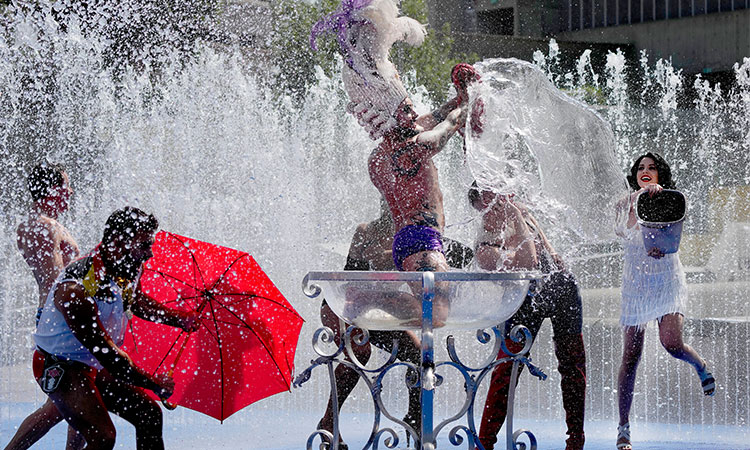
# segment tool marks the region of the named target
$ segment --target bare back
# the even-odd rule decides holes
[[[394,266],[392,254],[393,234],[392,226],[387,223],[383,223],[376,220],[371,222],[360,224],[357,228],[352,240],[348,256],[353,259],[367,263],[371,270],[381,271],[394,270]]]
[[[390,208],[394,220],[396,232],[407,225],[422,225],[434,228],[442,233],[444,226],[443,196],[439,186],[438,173],[431,156],[425,157],[424,153],[431,154],[431,149],[428,145],[417,142],[415,137],[403,142],[384,140],[372,153],[369,160],[369,172],[372,182],[385,198]]]
[[[39,291],[39,307],[43,306],[49,290],[58,276],[65,266],[78,256],[79,252],[78,246],[69,231],[56,220],[40,214],[31,216],[17,227],[17,245],[20,252],[31,269],[37,283]]]
[[[482,219],[483,229],[477,243],[476,256],[481,268],[488,270],[532,270],[537,268],[539,247],[538,238],[535,234],[531,232],[522,212],[517,205],[509,201],[501,199],[484,212]]]

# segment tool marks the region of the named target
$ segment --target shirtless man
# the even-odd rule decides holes
[[[344,270],[371,271],[395,271],[392,249],[394,225],[387,203],[381,198],[380,216],[371,222],[358,225],[350,245]],[[371,330],[369,334],[369,343],[365,345],[357,345],[353,343],[352,348],[357,358],[362,364],[366,364],[372,354],[371,344],[391,353],[394,339],[398,346],[397,359],[411,363],[418,367],[421,359],[420,344],[418,337],[411,331],[389,331]],[[357,372],[344,365],[339,365],[335,371],[339,412],[359,380]],[[465,267],[472,260],[473,252],[459,242],[444,238],[448,263],[451,267],[460,268]],[[338,346],[342,335],[346,330],[347,326],[330,308],[324,300],[320,312],[322,324],[333,331]],[[409,402],[407,414],[404,419],[412,428],[418,429],[420,409],[420,389],[409,389]],[[333,432],[333,398],[330,397],[326,411],[317,428]],[[348,446],[339,437],[339,450],[347,450]]]
[[[38,300],[37,321],[47,295],[55,280],[66,265],[78,256],[79,250],[76,242],[65,227],[58,222],[57,218],[68,209],[68,202],[73,193],[68,175],[62,168],[56,165],[45,164],[34,167],[28,179],[28,187],[32,197],[33,205],[27,218],[17,228],[17,245],[37,282],[39,294]],[[4,450],[26,450],[40,439],[54,426],[64,419],[52,402],[48,399],[45,404],[30,415],[24,420]],[[82,448],[84,443],[83,438],[69,427],[67,450]]]
[[[164,400],[174,391],[174,381],[167,375],[153,375],[135,365],[121,347],[129,312],[145,320],[156,321],[191,332],[198,328],[197,312],[185,313],[164,308],[139,290],[138,281],[143,263],[150,258],[158,223],[155,217],[135,208],[127,207],[116,211],[107,220],[101,244],[88,255],[68,265],[52,287],[46,299],[34,338],[37,348],[34,358],[34,373],[39,384],[71,426],[85,437],[87,450],[110,449],[114,448],[116,431],[108,412],[116,413],[136,427],[136,445],[139,450],[163,449],[162,414],[159,404],[149,397],[144,389],[149,389]]]
[[[460,95],[448,103],[448,107],[455,106],[447,115],[433,113],[422,117],[418,117],[409,98],[405,98],[394,115],[396,126],[387,132],[379,146],[371,153],[368,163],[370,178],[387,202],[394,221],[393,261],[399,271],[447,271],[449,267],[443,252],[442,237],[445,221],[443,209],[443,198],[438,179],[438,173],[432,157],[441,151],[449,140],[465,123],[466,111],[459,102]],[[402,317],[421,318],[421,298],[405,295],[392,305]],[[437,326],[446,319],[449,309],[448,301],[445,295],[435,295],[433,321]]]
[[[535,339],[545,317],[552,321],[555,352],[561,377],[561,387],[567,427],[566,450],[582,450],[584,443],[584,417],[586,382],[585,352],[582,335],[582,304],[578,286],[572,273],[567,270],[562,259],[554,250],[535,218],[524,205],[514,199],[512,194],[500,194],[478,187],[475,182],[469,191],[469,200],[473,207],[483,213],[483,228],[477,243],[476,258],[481,268],[488,270],[538,270],[548,275],[546,283],[538,290],[529,294],[517,312],[505,323],[506,345],[514,352],[523,347],[506,336],[514,326],[519,324],[527,327]],[[494,367],[479,431],[479,439],[485,450],[493,450],[497,435],[506,417],[512,362],[506,362]],[[497,359],[508,357],[501,349]]]

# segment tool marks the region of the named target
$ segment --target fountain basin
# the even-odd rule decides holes
[[[422,330],[423,272],[392,272],[346,271],[342,272],[309,272],[303,280],[303,288],[308,297],[325,299],[333,311],[346,322],[361,328],[376,330]],[[540,279],[542,275],[536,272],[508,272],[498,273],[476,272],[438,272],[434,274],[435,296],[432,303],[434,311],[433,326],[451,329],[474,329],[487,328],[500,324],[513,315],[522,304],[531,280]]]

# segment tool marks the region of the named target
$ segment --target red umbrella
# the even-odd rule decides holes
[[[178,329],[134,318],[124,345],[136,363],[154,373],[172,371],[176,386],[169,402],[202,412],[223,421],[233,413],[254,402],[290,388],[295,352],[303,320],[249,254],[162,231],[157,234],[152,257],[146,264],[140,282],[141,290],[159,302],[176,309],[200,311],[201,328],[190,335]]]

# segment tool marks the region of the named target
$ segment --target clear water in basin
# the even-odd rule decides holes
[[[422,312],[421,308],[422,286],[420,281],[380,280],[316,280],[311,282],[322,288],[321,298],[325,298],[334,312],[346,322],[370,330],[421,330]],[[497,279],[501,276],[518,278],[529,276],[523,273],[488,274],[478,272],[478,276],[496,278],[470,280],[435,281],[436,294],[433,304],[433,326],[437,328],[474,330],[498,325],[510,317],[521,305],[529,287],[529,279]],[[372,277],[407,274],[383,272],[370,272]],[[472,273],[462,272],[462,276],[468,276]],[[449,305],[444,309],[440,306],[444,304]],[[414,273],[416,279],[422,275]]]

